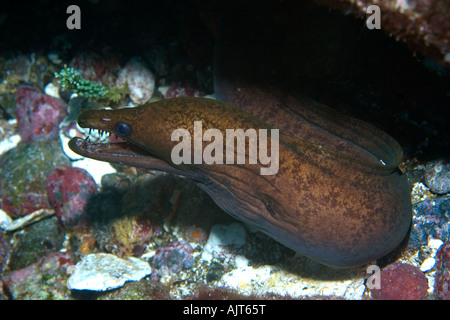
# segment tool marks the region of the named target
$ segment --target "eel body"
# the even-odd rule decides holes
[[[216,203],[228,213],[240,220],[253,226],[285,245],[324,264],[339,267],[349,267],[361,265],[387,254],[399,244],[407,232],[410,225],[411,215],[406,178],[397,169],[400,153],[398,145],[384,133],[366,124],[348,118],[347,126],[358,131],[349,130],[351,136],[356,135],[361,144],[352,141],[341,132],[339,139],[333,135],[326,144],[319,144],[280,132],[278,144],[279,168],[275,174],[261,175],[261,168],[270,166],[259,162],[250,165],[248,156],[249,148],[247,143],[246,152],[247,156],[244,164],[225,164],[226,147],[223,143],[223,164],[195,164],[193,151],[189,163],[175,164],[172,159],[174,149],[181,142],[172,138],[174,132],[181,128],[189,131],[191,138],[190,145],[194,151],[194,121],[201,121],[203,134],[209,129],[216,129],[225,133],[227,129],[265,129],[270,133],[273,127],[237,107],[214,100],[198,98],[175,98],[156,102],[140,107],[115,110],[84,111],[77,120],[80,126],[113,133],[128,141],[123,143],[107,144],[92,143],[79,138],[73,138],[69,144],[72,150],[86,157],[183,175],[193,180],[214,199]],[[316,123],[308,125],[310,130],[323,131],[324,138],[331,133]],[[203,152],[212,143],[205,139],[202,144]],[[275,140],[268,139],[268,151]],[[332,149],[333,143],[345,141]],[[382,138],[386,138],[389,144],[382,144]]]
[[[127,142],[111,144],[94,143],[75,137],[68,143],[72,150],[87,157],[182,175],[195,181],[225,211],[238,219],[255,227],[286,246],[321,263],[336,267],[351,267],[364,265],[387,254],[400,244],[409,230],[411,222],[411,208],[408,181],[398,168],[402,155],[401,148],[395,140],[382,131],[364,122],[341,114],[323,105],[299,96],[291,88],[296,87],[298,74],[289,73],[289,69],[302,70],[287,62],[295,61],[297,49],[287,31],[294,29],[286,24],[286,15],[276,14],[276,21],[265,21],[264,16],[272,19],[275,9],[268,7],[256,12],[256,5],[248,10],[232,10],[230,15],[225,14],[216,44],[215,81],[216,100],[197,98],[179,98],[158,101],[144,106],[117,110],[85,111],[79,115],[78,122],[81,127],[92,128],[111,133],[123,138]],[[211,144],[216,140],[203,136],[210,128],[222,133],[224,142],[227,129],[254,130],[258,133],[267,132],[267,147],[272,158],[272,163],[250,162],[250,141],[245,150],[246,162],[226,164],[226,144],[216,144],[214,155],[222,148],[223,164],[195,161],[195,151],[190,154],[191,162],[173,161],[173,150],[179,146],[182,138],[173,139],[173,133],[179,129],[183,129],[193,150],[201,144],[201,152],[212,155]],[[201,122],[200,141],[194,138],[196,133],[195,123]],[[277,168],[272,174],[261,174],[261,168]],[[279,129],[278,139],[272,141],[274,129]],[[288,35],[283,48],[280,35]],[[272,27],[281,21],[280,31]],[[286,10],[296,16],[296,10]],[[241,17],[234,17],[235,12],[241,13]],[[281,51],[283,59],[276,56]],[[271,148],[277,142],[277,148]]]

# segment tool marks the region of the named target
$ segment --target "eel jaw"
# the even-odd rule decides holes
[[[88,138],[85,139],[74,137],[68,143],[69,148],[74,152],[84,157],[92,158],[96,160],[116,163],[140,168],[160,171],[185,176],[190,178],[194,178],[194,174],[191,172],[178,169],[161,159],[155,157],[149,152],[127,142],[105,143],[98,143],[90,142]]]
[[[146,151],[127,142],[105,143],[91,142],[88,137],[85,139],[75,137],[70,140],[68,144],[71,150],[80,155],[98,160],[112,162],[117,162],[123,158],[124,160],[139,157],[151,157],[151,155]]]

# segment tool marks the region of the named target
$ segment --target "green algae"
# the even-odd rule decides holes
[[[80,73],[74,69],[66,66],[58,73],[54,74],[56,81],[61,84],[61,90],[71,90],[78,95],[90,99],[104,99],[109,100],[113,102],[118,102],[122,97],[122,95],[128,93],[128,87],[123,90],[113,87],[107,87],[95,82],[86,79],[82,77]]]

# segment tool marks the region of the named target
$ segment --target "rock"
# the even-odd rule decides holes
[[[61,147],[58,140],[49,141],[36,141],[32,143],[21,143],[15,148],[0,156],[0,190],[1,208],[9,214],[13,218],[25,216],[39,209],[45,208],[50,209],[50,205],[47,198],[46,185],[46,177],[52,171],[54,167],[63,167],[69,164],[69,160],[64,155],[61,151]]]
[[[379,300],[421,300],[426,296],[428,288],[428,281],[424,274],[420,269],[409,264],[395,263],[388,266],[381,271],[381,275],[380,289],[372,289],[371,293],[373,298]]]
[[[241,223],[233,223],[229,225],[216,225],[212,228],[207,242],[204,248],[201,256],[202,260],[210,260],[214,257],[222,257],[226,255],[230,252],[230,248],[234,248],[234,249],[242,247],[246,242],[246,231],[244,227]]]
[[[21,87],[16,94],[16,111],[18,130],[23,142],[28,142],[38,140],[51,140],[58,137],[59,129],[59,124],[67,114],[65,103],[62,100],[46,95],[31,87]]]
[[[117,257],[111,254],[98,253],[86,255],[81,262],[77,263],[74,270],[67,283],[69,288],[73,290],[81,290],[104,291],[121,287],[126,281],[138,281],[151,273],[151,268],[147,262],[131,257],[126,260]]]
[[[12,83],[29,82],[30,80],[30,76],[32,63],[30,60],[30,56],[24,55],[23,54],[16,57],[9,59],[4,62],[4,69],[7,70],[8,80],[14,82]]]
[[[437,271],[435,277],[435,294],[440,298],[444,300],[450,300],[450,242],[447,243],[440,247],[436,256],[436,267]]]
[[[4,233],[2,232],[0,232],[0,275],[1,275],[6,262],[7,262],[8,257],[10,249],[10,247],[9,243],[5,237]]]
[[[187,97],[202,97],[206,94],[201,90],[199,89],[194,87],[190,84],[185,83],[185,84],[180,83],[176,83],[168,88],[168,89],[165,93],[165,98]]]
[[[49,219],[43,220],[33,224],[27,228],[25,232],[17,234],[14,240],[8,265],[10,270],[15,270],[24,268],[36,262],[43,257],[49,254],[61,250],[65,237],[65,235],[57,219],[54,217]]]
[[[53,209],[49,209],[43,208],[45,209],[40,209],[33,212],[23,217],[12,220],[6,212],[0,209],[0,228],[8,232],[20,230],[27,226],[49,217],[55,214],[55,212]]]
[[[66,285],[66,280],[68,276],[67,269],[74,261],[72,255],[66,251],[65,253],[58,252],[49,254],[38,261],[24,268],[12,272],[5,276],[3,280],[8,292],[12,299],[27,300],[66,300],[70,298],[70,292]]]
[[[16,130],[15,125],[16,121],[15,119],[8,121],[6,121],[2,119],[0,119],[0,155],[1,155],[14,148],[18,145],[21,140],[20,134],[16,134]]]
[[[338,9],[346,14],[352,13],[357,16],[368,17],[366,10],[369,6],[375,4],[380,7],[381,28],[384,32],[395,36],[397,40],[404,41],[413,52],[418,51],[443,64],[448,68],[450,65],[450,44],[448,40],[448,33],[450,29],[450,13],[447,0],[417,1],[395,1],[381,0],[375,2],[371,0],[342,0],[338,1],[332,0],[315,0],[320,4],[325,4],[329,7]]]
[[[70,66],[80,72],[83,78],[95,82],[99,82],[105,86],[114,86],[117,76],[117,74],[122,66],[119,58],[115,55],[109,52],[93,53],[95,52],[82,52],[74,57],[70,63]]]
[[[150,100],[153,94],[155,86],[155,80],[154,76],[151,71],[146,68],[140,60],[133,58],[120,70],[116,83],[117,88],[124,88],[126,84],[130,92],[130,97],[133,103],[140,105],[144,104]]]
[[[445,242],[449,240],[450,236],[450,231],[448,227],[450,222],[450,218],[447,213],[450,209],[450,197],[447,195],[439,198],[426,200],[413,205],[413,226],[408,246],[414,249],[427,244],[429,238],[440,239]]]
[[[153,268],[152,273],[152,280],[157,280],[164,276],[171,276],[178,273],[184,269],[189,269],[193,267],[194,261],[192,254],[193,250],[191,246],[186,242],[182,241],[173,241],[167,243],[163,245],[157,249],[154,257],[151,264]]]
[[[55,169],[48,175],[47,182],[47,192],[50,203],[55,209],[58,217],[64,225],[74,225],[83,218],[84,208],[89,198],[98,191],[96,183],[89,173],[83,169],[67,166],[65,167]]]
[[[445,194],[450,192],[450,164],[445,161],[439,161],[437,162],[432,162],[426,166],[426,171],[424,176],[425,184],[430,188],[432,192],[440,194]]]

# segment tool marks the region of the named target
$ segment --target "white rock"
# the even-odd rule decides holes
[[[428,247],[429,247],[434,250],[436,251],[445,243],[442,240],[438,239],[430,239],[428,243]]]
[[[87,170],[93,178],[97,185],[100,186],[102,177],[107,174],[115,173],[118,171],[107,162],[100,161],[88,158],[82,158],[84,159],[72,162],[72,167],[76,167]]]
[[[150,265],[146,262],[136,258],[130,257],[126,260],[117,257],[111,254],[100,253],[86,255],[79,263],[75,265],[74,271],[68,280],[68,286],[70,289],[81,290],[104,291],[122,287],[126,281],[138,281],[152,273]]]
[[[105,174],[116,173],[116,169],[113,168],[110,163],[88,158],[84,158],[84,157],[75,153],[68,147],[68,143],[70,139],[60,129],[60,139],[63,151],[68,158],[73,161],[71,162],[72,167],[76,167],[87,170],[99,187],[101,184],[101,179]]]
[[[235,265],[237,269],[240,269],[245,268],[249,266],[249,261],[246,257],[241,255],[237,255],[235,258]]]
[[[133,102],[138,105],[144,104],[150,100],[153,94],[155,86],[155,80],[154,76],[151,71],[146,68],[138,59],[133,58],[122,68],[118,75],[116,82],[116,86],[119,88],[124,88],[127,84],[130,91],[130,97]]]
[[[207,242],[203,250],[201,258],[203,260],[209,261],[214,257],[218,257],[227,255],[226,246],[240,247],[244,245],[246,241],[246,231],[244,226],[240,223],[233,223],[229,225],[216,225],[212,228]]]
[[[60,130],[59,135],[61,143],[62,149],[65,155],[71,160],[79,160],[84,158],[84,157],[75,153],[69,148],[68,143],[73,136],[75,136],[74,134],[70,137],[67,137],[62,130]],[[73,129],[74,131],[76,130],[74,129]]]
[[[59,86],[57,86],[51,82],[47,84],[44,89],[45,94],[51,96],[55,98],[61,99],[61,98],[59,94]]]
[[[20,135],[16,134],[8,137],[1,141],[0,142],[0,155],[14,148],[18,145],[21,140],[21,139]]]
[[[5,229],[8,228],[11,224],[13,220],[12,219],[6,212],[1,209],[0,210],[0,227],[1,229]]]
[[[49,217],[55,214],[55,211],[52,209],[39,209],[23,217],[13,220],[7,215],[7,213],[0,209],[0,228],[4,230],[9,232],[18,230],[23,228],[33,223]]]
[[[434,266],[436,262],[437,261],[433,258],[428,258],[424,260],[420,267],[420,269],[422,272],[426,272],[432,269],[433,269]]]

